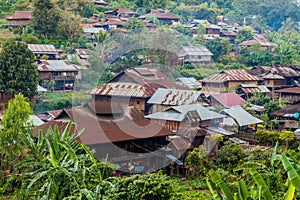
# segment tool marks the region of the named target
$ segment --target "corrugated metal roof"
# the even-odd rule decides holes
[[[207,129],[214,132],[219,133],[226,136],[235,135],[236,133],[229,131],[219,127],[208,127],[205,129]]]
[[[29,117],[29,121],[28,119],[27,123],[32,123],[34,127],[39,126],[45,123],[37,116],[35,115],[30,115]]]
[[[113,116],[97,115],[87,106],[82,107],[75,107],[68,109],[63,110],[72,120],[77,126],[79,130],[85,130],[79,137],[82,143],[88,145],[106,143],[135,140],[145,138],[164,137],[162,136],[174,135],[175,133],[155,123],[151,123],[149,120],[144,118],[141,114],[135,107],[131,106],[122,106],[123,113],[119,116]]]
[[[7,20],[12,20],[27,19],[31,19],[32,17],[32,12],[30,11],[15,11],[13,15],[8,18]]]
[[[38,71],[79,71],[80,69],[80,67],[76,65],[72,64],[68,61],[60,60],[41,60],[41,63],[36,65],[38,65]]]
[[[262,123],[263,121],[253,116],[246,111],[242,108],[239,106],[235,106],[237,107],[232,107],[227,109],[223,109],[225,110],[221,111],[227,114],[231,117],[237,122],[239,126],[244,126],[256,124]]]
[[[195,56],[212,56],[213,54],[204,46],[185,46],[181,48],[180,53],[181,56],[188,56],[186,55]]]
[[[181,85],[190,89],[194,89],[195,87],[200,88],[202,87],[202,84],[195,79],[196,78],[190,77],[191,78],[184,77],[180,77],[182,78],[178,78],[175,80],[175,84],[176,83],[180,85]]]
[[[245,92],[244,93],[248,94],[252,94],[256,92],[267,93],[271,92],[270,91],[267,87],[263,85],[247,84],[241,84],[241,90]]]
[[[179,18],[171,13],[171,12],[159,9],[155,10],[157,9],[151,9],[149,13],[141,16],[137,18],[141,19],[145,19],[149,16],[154,15],[156,18],[161,19],[170,19],[179,20]]]
[[[278,90],[275,90],[275,92],[280,93],[289,93],[296,94],[300,94],[300,88],[296,87],[292,87],[294,88],[286,88]]]
[[[197,111],[199,116],[201,120],[205,120],[216,119],[225,117],[225,116],[218,113],[212,111],[207,108],[206,108],[199,104],[193,104],[191,105],[173,106],[162,111],[145,116],[145,118],[154,119],[164,120],[181,122],[185,118],[187,113],[190,111]]]
[[[239,70],[225,70],[217,74],[202,79],[202,82],[210,82],[212,83],[217,82],[219,83],[231,81],[258,81],[259,79],[258,77],[251,75],[247,70],[241,69],[237,69]]]
[[[297,104],[285,106],[285,107],[278,110],[272,113],[273,116],[277,116],[281,117],[290,115],[291,117],[288,118],[293,118],[294,113],[298,112],[299,114],[300,112],[300,103],[297,103]]]
[[[300,77],[300,73],[290,67],[285,67],[280,65],[276,65],[274,66],[257,66],[252,68],[249,72],[250,73],[253,75],[265,78],[265,79],[269,78],[274,79],[280,79],[290,77]]]
[[[149,100],[147,103],[150,104],[170,105],[185,105],[191,104],[197,102],[197,101],[201,94],[201,92],[197,91],[181,90],[177,90],[161,88],[158,88],[157,90]]]
[[[104,84],[93,89],[87,92],[88,94],[97,95],[116,96],[131,97],[135,97],[146,98],[151,96],[151,95],[144,86],[138,84],[126,82],[117,82],[113,83],[110,83]]]
[[[254,35],[251,39],[243,42],[238,45],[241,46],[251,46],[256,43],[258,43],[263,47],[277,47],[277,45],[269,41],[262,35]]]
[[[186,139],[182,137],[176,137],[178,138],[171,139],[171,143],[173,144],[177,151],[178,149],[179,151],[182,150],[186,151],[187,150],[193,148],[193,145]]]
[[[41,44],[28,44],[28,46],[29,50],[33,51],[35,53],[51,53],[58,54],[58,50],[53,46],[55,45]]]
[[[240,97],[237,93],[233,92],[234,93],[228,93],[214,94],[210,95],[211,101],[214,100],[220,104],[225,107],[228,107],[240,105],[244,103],[245,101],[244,99]]]

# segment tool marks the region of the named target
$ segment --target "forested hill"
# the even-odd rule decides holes
[[[107,10],[115,8],[130,8],[141,14],[145,13],[148,9],[155,8],[160,8],[169,10],[180,17],[183,23],[188,21],[194,18],[199,19],[206,19],[213,24],[216,20],[216,16],[223,15],[228,22],[241,24],[244,20],[255,29],[260,31],[264,31],[268,30],[273,31],[277,31],[282,27],[299,27],[298,23],[300,16],[299,0],[132,0],[106,0],[111,6],[96,10],[100,14]],[[15,10],[33,10],[33,0],[0,0],[0,9],[1,13],[0,17],[4,18],[6,13],[10,13]],[[86,3],[93,0],[76,0],[72,1],[66,0],[52,0],[60,9],[69,7],[76,10],[81,14],[87,16],[93,12],[89,6]]]

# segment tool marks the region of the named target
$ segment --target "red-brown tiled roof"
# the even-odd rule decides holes
[[[30,11],[15,11],[13,15],[8,18],[7,20],[18,20],[27,19],[31,19],[32,17],[32,12]]]
[[[237,69],[239,70],[225,70],[219,73],[205,78],[200,81],[205,82],[211,83],[215,82],[219,83],[231,81],[257,81],[260,79],[255,76],[251,75],[247,70],[241,69]]]
[[[228,93],[214,94],[210,95],[210,98],[214,100],[218,103],[225,107],[229,107],[236,106],[243,104],[245,101],[244,99],[240,97],[237,93],[233,92],[234,93]]]

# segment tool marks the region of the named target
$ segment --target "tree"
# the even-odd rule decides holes
[[[244,41],[246,41],[252,38],[253,34],[254,36],[252,28],[242,28],[237,32],[237,36],[235,40],[236,44],[238,44]]]
[[[229,41],[228,39],[218,38],[217,39],[208,41],[205,46],[213,53],[213,59],[214,61],[218,61],[220,57],[220,56],[228,54],[230,51],[231,46]]]
[[[37,72],[37,68],[34,64],[34,54],[28,49],[26,44],[22,42],[14,41],[6,43],[3,49],[0,53],[0,89],[4,91],[7,95],[13,96],[18,93],[22,93],[22,94],[30,99],[36,94],[37,84],[37,79],[38,77]]]
[[[34,7],[32,19],[33,28],[37,34],[38,33],[43,34],[46,39],[48,39],[48,36],[55,33],[59,19],[59,15],[57,10],[54,6],[51,0],[35,0],[34,3]]]
[[[77,15],[75,15],[69,12],[64,12],[62,15],[61,19],[58,24],[58,29],[60,33],[70,41],[77,40],[80,36],[82,33],[82,26],[80,22],[81,22],[81,17]]]
[[[1,162],[6,164],[12,161],[18,157],[23,150],[22,145],[20,141],[20,135],[25,133],[29,131],[28,127],[26,124],[29,118],[29,116],[32,112],[29,104],[25,98],[22,94],[16,94],[14,99],[10,100],[6,109],[2,120],[3,130],[0,131],[0,135],[1,153],[5,155]]]
[[[140,21],[136,18],[133,17],[131,18],[130,19],[126,21],[125,27],[128,29],[130,29],[134,30],[143,28],[146,26],[143,24],[144,23]]]

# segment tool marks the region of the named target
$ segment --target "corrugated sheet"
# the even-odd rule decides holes
[[[275,92],[280,93],[287,93],[296,94],[300,94],[300,88],[295,87],[293,88],[287,88],[279,90],[275,90]]]
[[[40,130],[44,133],[49,129],[49,128],[53,130],[55,126],[57,126],[60,133],[64,133],[63,132],[67,126],[69,122],[67,121],[61,121],[57,120],[59,121],[50,121],[46,123],[36,127],[33,130],[33,136],[37,137]],[[70,135],[72,135],[76,133],[78,129],[76,128],[76,124],[73,123],[70,130]],[[77,141],[80,141],[79,137],[78,139],[77,137]]]
[[[169,79],[166,75],[159,71],[155,69],[141,68],[134,68],[132,69],[127,69],[121,72],[108,82],[110,83],[115,82],[119,82],[120,78],[123,81],[134,83],[141,85],[142,85],[147,88],[147,91],[151,93],[152,96],[158,88],[169,88],[182,90],[186,90],[188,89],[175,83]],[[126,79],[129,78],[130,80]],[[147,74],[144,73],[147,72]]]
[[[285,107],[278,110],[272,113],[273,116],[283,117],[284,116],[290,116],[288,115],[292,116],[289,118],[293,118],[293,114],[297,112],[300,113],[300,103],[297,103],[297,104],[285,106]]]
[[[175,84],[176,83],[183,86],[188,88],[190,89],[194,89],[195,87],[197,88],[201,88],[202,86],[203,85],[194,78],[180,77],[182,78],[178,78],[175,80]]]
[[[267,40],[264,36],[260,35],[256,35],[254,36],[249,40],[243,42],[238,45],[241,46],[251,46],[256,43],[258,43],[263,47],[277,47],[277,45]]]
[[[177,150],[181,151],[182,150],[186,151],[187,150],[192,148],[194,146],[191,143],[184,138],[180,137],[178,137],[173,139],[172,138],[171,142],[174,146],[176,149]]]
[[[180,90],[166,89],[162,88],[158,88],[157,90],[149,100],[147,103],[150,104],[169,105],[185,105],[191,104],[197,102],[197,101],[201,94],[202,93],[198,91]]]
[[[7,20],[12,20],[27,19],[31,19],[32,17],[32,12],[30,11],[15,11],[13,15],[8,18]]]
[[[126,106],[122,107],[123,112],[121,116],[115,116],[97,115],[87,106],[82,107],[74,107],[69,109],[65,109],[65,113],[76,123],[78,130],[85,130],[79,137],[82,142],[87,145],[106,143],[125,141],[135,140],[139,139],[146,138],[162,137],[170,135],[174,135],[175,133],[155,123],[151,123],[148,119],[145,119],[137,109],[133,107]]]
[[[211,101],[211,102],[215,101],[225,107],[228,107],[240,105],[244,103],[246,101],[238,95],[239,94],[232,92],[234,93],[228,93],[214,94],[210,95]]]
[[[38,65],[38,71],[79,71],[80,69],[80,67],[76,65],[72,64],[68,61],[60,60],[41,60],[41,63],[36,65]]]
[[[246,111],[242,108],[239,106],[235,106],[237,107],[232,107],[227,109],[223,109],[225,110],[221,111],[227,114],[231,117],[237,122],[240,127],[243,126],[251,125],[256,124],[262,123],[263,121],[253,116]]]
[[[206,108],[199,104],[194,104],[190,105],[174,106],[173,106],[163,111],[162,111],[145,116],[145,118],[154,119],[164,120],[181,122],[185,118],[187,113],[190,111],[197,111],[199,116],[201,120],[206,120],[217,119],[225,117],[225,116],[218,113],[212,111],[207,108]]]
[[[180,51],[180,55],[183,56],[188,56],[186,55],[195,56],[212,56],[213,54],[204,46],[184,46]]]
[[[87,92],[88,94],[97,95],[115,96],[134,97],[146,98],[151,96],[151,94],[147,92],[147,89],[143,86],[138,84],[125,82],[116,82],[114,83],[110,83],[104,84],[93,89]]]
[[[149,16],[150,16],[154,15],[156,18],[161,19],[170,19],[179,20],[179,18],[171,13],[172,12],[162,10],[160,9],[154,10],[156,9],[152,9],[151,8],[150,13],[140,16],[139,19],[145,19]]]
[[[282,79],[281,77],[285,78],[290,77],[300,77],[300,73],[290,67],[286,67],[278,65],[274,65],[276,66],[257,66],[252,68],[249,72],[253,75],[254,75],[261,77],[270,78],[273,76],[274,78],[272,79]]]
[[[223,83],[221,82],[236,81],[257,81],[260,79],[257,77],[252,75],[247,71],[243,69],[239,69],[237,70],[225,70],[217,74],[202,79],[202,82],[211,82],[211,83],[216,82]]]
[[[55,45],[39,44],[28,44],[28,46],[29,50],[33,51],[35,53],[53,53],[58,54],[58,50],[53,46]]]

